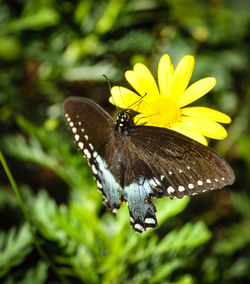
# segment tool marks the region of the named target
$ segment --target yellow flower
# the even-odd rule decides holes
[[[206,77],[188,86],[194,67],[194,57],[190,55],[184,56],[178,64],[175,70],[171,62],[169,55],[166,54],[161,57],[158,67],[158,87],[151,73],[145,65],[138,63],[135,65],[133,70],[126,71],[125,76],[127,80],[136,92],[123,87],[116,86],[111,89],[111,96],[109,102],[123,109],[131,109],[139,113],[134,118],[135,125],[143,125],[168,128],[187,136],[207,146],[207,141],[204,136],[215,139],[224,139],[227,135],[227,131],[218,123],[230,123],[232,118],[218,111],[204,107],[185,107],[189,104],[200,98],[211,90],[216,85],[216,79],[212,77]]]

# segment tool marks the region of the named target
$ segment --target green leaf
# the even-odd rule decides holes
[[[106,33],[111,29],[115,21],[119,14],[119,13],[123,6],[125,1],[123,0],[118,1],[114,0],[109,0],[105,10],[102,16],[96,24],[96,32],[101,34]]]
[[[250,198],[246,193],[242,193],[240,194],[234,193],[231,198],[232,203],[234,207],[241,215],[245,217],[250,215]]]
[[[76,149],[77,154],[73,156],[66,141],[62,141],[63,138],[56,132],[48,131],[42,127],[39,127],[20,116],[17,117],[17,122],[24,131],[29,134],[29,138],[25,139],[23,135],[15,135],[17,136],[7,135],[1,138],[0,143],[6,153],[19,159],[25,161],[29,161],[48,168],[54,172],[73,188],[82,188],[85,184],[85,186],[90,183],[91,179],[88,179],[89,173],[83,159],[81,154]],[[81,171],[77,170],[81,167]]]
[[[34,284],[35,281],[35,284],[41,284],[46,283],[47,276],[48,270],[48,265],[44,262],[40,261],[36,266],[31,268],[26,272],[24,277],[20,283],[21,284]]]
[[[128,31],[124,36],[116,40],[116,41],[112,40],[112,44],[110,45],[110,49],[114,52],[129,52],[134,53],[134,52],[138,53],[143,52],[143,53],[148,52],[153,48],[156,39],[153,34],[149,32],[145,32],[144,30],[131,30],[133,31]]]
[[[166,263],[158,267],[157,268],[154,273],[151,279],[152,283],[159,283],[159,281],[161,281],[165,279],[170,275],[177,269],[185,265],[185,261],[180,259],[175,259],[170,262],[169,261]]]
[[[16,266],[20,264],[30,252],[32,249],[32,236],[30,232],[29,227],[26,223],[17,231],[16,227],[11,228],[7,233],[1,232],[0,235],[0,276],[6,275],[11,268]]]
[[[155,255],[161,255],[172,251],[176,253],[188,248],[190,252],[197,247],[204,244],[212,237],[210,232],[204,223],[200,221],[194,224],[190,223],[185,224],[181,229],[177,230],[177,229],[170,232],[158,243],[155,235],[152,236],[145,247],[142,245],[138,247],[136,254],[131,261],[136,262],[148,257],[151,257]]]
[[[197,282],[195,281],[192,275],[187,274],[185,275],[180,277],[180,279],[175,282],[169,282],[169,284],[193,284]]]
[[[207,242],[211,237],[211,233],[203,222],[200,221],[194,224],[190,223],[185,224],[182,228],[178,230],[174,230],[167,234],[161,241],[157,247],[155,251],[155,253],[157,253],[161,254],[172,250],[176,251],[180,251],[186,248],[193,249]]]
[[[171,217],[175,216],[179,214],[185,209],[188,204],[190,200],[190,198],[186,197],[181,199],[174,198],[176,199],[164,198],[155,200],[155,204],[157,209],[157,216],[159,225],[161,225],[166,222],[167,219]]]
[[[7,26],[7,30],[14,32],[21,31],[27,29],[36,30],[43,29],[46,27],[52,26],[56,25],[59,21],[60,18],[58,13],[53,9],[49,8],[42,8],[36,12],[30,14],[20,18],[14,20]]]
[[[250,237],[249,233],[250,229],[250,221],[247,219],[235,224],[228,229],[228,234],[226,238],[225,237],[214,244],[213,250],[216,254],[231,255],[237,251],[244,248],[245,247],[250,243]]]
[[[40,191],[35,199],[31,210],[32,212],[32,218],[37,228],[42,235],[49,240],[54,241],[58,241],[62,246],[66,244],[67,240],[67,236],[65,231],[61,229],[56,221],[57,210],[57,206],[54,200],[50,198],[46,192],[44,191]]]

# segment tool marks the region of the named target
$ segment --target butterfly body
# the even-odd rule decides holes
[[[234,183],[234,175],[230,166],[217,154],[212,150],[176,132],[164,128],[145,126],[136,126],[132,124],[131,114],[127,111],[119,113],[116,121],[96,103],[86,98],[70,97],[64,102],[64,109],[66,121],[74,136],[75,141],[79,149],[88,160],[97,184],[97,188],[103,193],[105,205],[116,213],[122,201],[127,203],[130,214],[130,222],[134,230],[140,233],[149,228],[157,227],[157,221],[155,215],[156,210],[152,201],[155,197],[159,198],[165,196],[181,198]]]

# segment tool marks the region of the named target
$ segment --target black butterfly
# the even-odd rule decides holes
[[[185,196],[194,195],[205,191],[223,187],[234,182],[235,178],[233,171],[226,161],[211,149],[179,133],[165,128],[145,126],[136,126],[131,123],[131,116],[129,111],[120,112],[115,122],[107,112],[92,100],[86,98],[70,97],[64,102],[64,109],[66,121],[74,136],[75,141],[78,147],[90,164],[98,188],[103,194],[105,205],[116,213],[123,201],[127,203],[130,214],[130,222],[134,230],[139,233],[149,228],[157,227],[157,221],[155,215],[156,210],[152,200],[155,197],[159,198],[165,196],[181,198]]]

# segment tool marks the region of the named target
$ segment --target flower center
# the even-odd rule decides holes
[[[150,105],[150,113],[147,119],[148,122],[153,125],[160,127],[171,127],[174,123],[178,121],[181,116],[181,110],[177,103],[167,98],[159,97],[158,99],[153,101]]]

